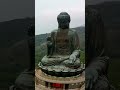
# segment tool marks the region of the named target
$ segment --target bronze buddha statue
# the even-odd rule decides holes
[[[61,12],[58,16],[57,18],[58,24],[58,29],[51,32],[51,37],[50,35],[47,39],[47,55],[43,57],[43,58],[39,64],[40,67],[43,67],[49,69],[51,69],[47,67],[52,67],[52,69],[56,71],[55,67],[56,68],[60,68],[56,70],[60,71],[58,70],[63,70],[64,72],[64,69],[67,73],[67,71],[76,70],[79,68],[80,68],[80,48],[79,39],[77,34],[75,30],[69,28],[69,24],[71,20],[70,21],[70,16],[69,14],[65,12]]]

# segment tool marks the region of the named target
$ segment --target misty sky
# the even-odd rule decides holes
[[[0,0],[0,22],[7,21],[15,19],[18,19],[28,17],[34,17],[34,16],[36,13],[36,34],[44,33],[49,32],[52,30],[57,28],[57,22],[56,18],[58,14],[62,11],[67,11],[71,16],[72,21],[71,22],[71,27],[75,27],[84,24],[84,0],[52,0],[21,0]],[[86,0],[86,4],[93,4],[100,3],[106,1],[120,1],[118,0]],[[36,8],[36,12],[35,14],[34,11]],[[34,2],[36,1],[36,3]],[[34,5],[35,4],[37,5]]]
[[[29,17],[34,17],[35,13],[34,14],[35,8],[35,1],[33,0],[0,0],[0,22],[7,21],[15,19],[17,19]]]
[[[48,0],[34,0],[36,1],[35,4],[35,14],[36,20],[35,18],[36,28],[35,33],[38,34],[48,33],[52,31],[53,30],[58,28],[57,21],[57,16],[60,12],[64,11],[69,13],[71,17],[71,22],[70,27],[75,27],[80,26],[85,24],[85,0],[74,0],[76,1],[70,0],[51,0],[51,2],[48,2]]]

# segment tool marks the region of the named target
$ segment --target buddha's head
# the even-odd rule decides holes
[[[69,24],[71,20],[70,19],[70,15],[66,12],[62,12],[58,15],[57,19],[58,23],[58,28],[64,29],[68,29],[69,28]]]

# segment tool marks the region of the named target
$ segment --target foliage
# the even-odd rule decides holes
[[[80,61],[83,63],[85,63],[85,51],[80,51]]]

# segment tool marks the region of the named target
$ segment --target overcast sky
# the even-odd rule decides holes
[[[35,0],[0,0],[0,22],[7,21],[15,19],[18,19],[28,17],[34,17],[35,13],[34,14],[35,8]]]
[[[49,0],[49,1],[47,0],[0,0],[0,22],[7,21],[15,19],[23,18],[28,17],[32,17],[36,14],[36,34],[51,32],[52,30],[57,28],[57,21],[56,19],[58,14],[63,11],[67,11],[71,16],[71,27],[75,27],[84,24],[84,20],[85,12],[84,14],[85,4],[85,0]],[[118,0],[86,0],[86,4],[93,4],[100,3],[106,1],[120,1]],[[36,12],[35,14],[34,11],[36,8]],[[36,1],[36,3],[34,2]]]
[[[58,28],[57,21],[57,16],[59,13],[64,11],[69,13],[71,17],[71,22],[70,27],[75,27],[80,26],[85,24],[85,0],[73,0],[75,1],[71,0],[51,0],[51,2],[48,2],[48,0],[34,0],[36,1],[35,4],[35,14],[36,20],[35,18],[36,29],[35,33],[38,34],[48,33],[52,31],[53,30]]]

